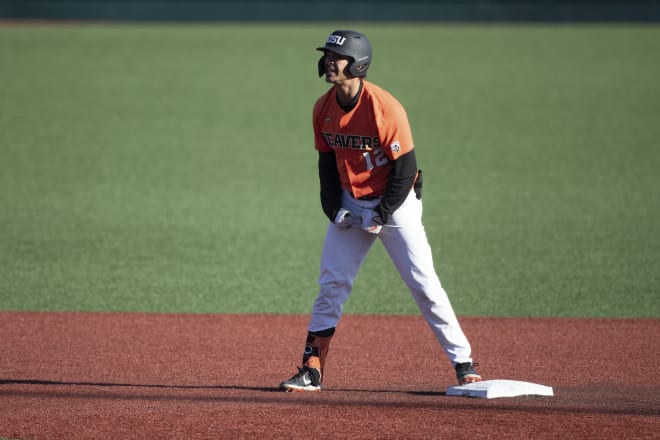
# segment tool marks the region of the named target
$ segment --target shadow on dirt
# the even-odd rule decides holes
[[[653,403],[649,406],[628,405],[619,401],[602,400],[597,404],[585,406],[579,399],[580,391],[564,393],[564,397],[551,397],[523,396],[514,398],[484,399],[457,397],[447,397],[445,392],[400,390],[382,390],[351,388],[335,388],[318,393],[286,393],[275,387],[265,387],[234,385],[186,385],[67,381],[28,379],[0,379],[0,386],[8,386],[0,391],[3,396],[27,397],[46,399],[79,399],[171,401],[221,402],[302,405],[318,404],[327,405],[361,407],[366,406],[396,408],[441,408],[483,411],[499,411],[506,410],[533,414],[589,414],[657,416],[657,408]],[[62,391],[62,387],[71,388]],[[144,392],[148,388],[153,392]]]

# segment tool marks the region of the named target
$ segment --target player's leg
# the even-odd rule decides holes
[[[376,237],[363,231],[359,228],[341,229],[330,223],[326,236],[321,257],[320,272],[318,280],[319,292],[314,304],[309,325],[309,331],[320,331],[328,328],[335,327],[343,311],[343,305],[352,291],[355,278]]]
[[[355,278],[376,238],[358,228],[341,229],[332,224],[328,228],[321,257],[320,272],[318,280],[319,292],[313,306],[308,328],[309,334],[318,337],[320,365],[323,372],[332,334],[343,312],[343,305],[351,293]]]
[[[460,364],[472,364],[471,347],[458,321],[447,294],[441,284],[434,267],[432,253],[422,222],[422,203],[411,194],[404,203],[394,214],[380,235],[385,248],[398,270],[402,279],[410,290],[420,310],[454,367]]]
[[[329,224],[325,239],[321,257],[320,274],[318,279],[319,291],[313,306],[308,328],[308,332],[303,357],[303,367],[299,369],[299,373],[279,386],[288,391],[319,391],[332,336],[343,311],[343,305],[350,295],[355,278],[369,250],[376,239],[374,235],[366,233],[359,228],[342,229],[333,224]]]

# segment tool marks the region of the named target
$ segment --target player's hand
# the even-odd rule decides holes
[[[383,227],[384,223],[383,219],[378,212],[374,211],[369,211],[368,215],[363,218],[362,227],[365,231],[376,235],[380,233]]]
[[[358,218],[354,217],[350,211],[344,208],[340,208],[335,218],[334,222],[339,228],[346,229],[350,228],[357,223],[358,225],[362,221]]]

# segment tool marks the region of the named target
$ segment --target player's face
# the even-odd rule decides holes
[[[330,83],[337,83],[352,78],[347,73],[347,68],[350,62],[350,58],[331,51],[326,51],[325,55],[325,59],[326,81]]]

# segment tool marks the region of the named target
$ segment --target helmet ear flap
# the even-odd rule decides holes
[[[319,59],[318,64],[318,71],[319,77],[323,76],[325,74],[326,70],[325,65],[326,56],[325,54]]]
[[[354,62],[352,62],[350,66],[349,66],[351,74],[358,77],[362,77],[366,76],[366,72],[369,66],[369,64],[362,64],[358,65]]]

